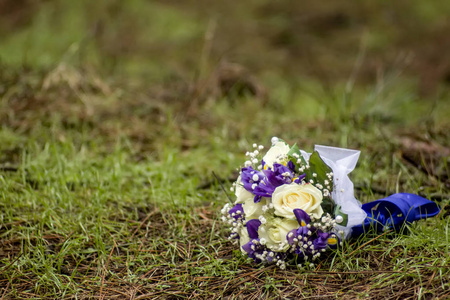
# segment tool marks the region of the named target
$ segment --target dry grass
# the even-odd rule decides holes
[[[444,270],[436,268],[403,266],[395,263],[396,259],[405,249],[399,245],[391,248],[388,254],[382,252],[383,247],[365,245],[362,251],[357,250],[357,255],[349,254],[353,260],[365,260],[371,263],[366,270],[355,270],[329,269],[330,262],[336,258],[332,254],[315,269],[300,273],[294,266],[282,271],[272,266],[259,267],[250,262],[244,262],[235,251],[236,247],[218,240],[211,241],[210,236],[216,217],[214,212],[207,208],[198,208],[191,212],[201,217],[183,227],[183,239],[178,239],[170,234],[170,224],[177,223],[171,214],[163,215],[156,207],[141,220],[114,220],[120,222],[127,222],[130,226],[131,237],[112,242],[107,250],[109,256],[100,256],[95,250],[87,254],[81,262],[65,257],[63,264],[54,270],[56,276],[60,277],[63,284],[71,283],[78,286],[76,294],[68,294],[63,298],[92,299],[161,299],[184,298],[191,299],[211,297],[241,299],[279,298],[288,299],[299,297],[333,299],[337,297],[343,299],[367,298],[378,299],[415,299],[422,298],[445,299],[450,295],[448,291],[449,278],[438,273]],[[16,274],[13,278],[3,278],[3,295],[10,295],[14,286],[14,297],[25,298],[42,298],[63,297],[61,293],[54,294],[52,287],[41,288],[32,283],[39,282],[40,278],[38,274]],[[11,263],[1,269],[4,274],[16,262],[22,258],[18,250],[21,243],[20,239],[2,240],[2,254],[11,257]],[[47,248],[57,253],[73,238],[50,234],[34,238],[44,241]],[[424,256],[423,249],[408,251],[409,260],[414,263],[414,257]],[[81,248],[90,249],[95,246],[87,242]],[[390,243],[389,239],[382,239],[381,245]],[[356,243],[348,247],[356,247]]]

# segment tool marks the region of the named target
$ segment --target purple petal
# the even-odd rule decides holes
[[[250,257],[250,253],[251,254],[255,251],[251,249],[252,244],[253,245],[252,241],[249,242],[242,246],[242,249],[248,253]]]
[[[295,209],[293,210],[295,217],[296,215],[297,220],[300,225],[301,226],[305,226],[310,223],[311,220],[309,216],[306,212],[301,209]]]
[[[247,229],[250,239],[258,239],[258,229],[262,222],[256,219],[251,219],[253,220],[249,220],[246,224]]]
[[[228,211],[228,212],[233,218],[237,220],[238,219],[242,217],[244,212],[242,204],[236,204],[233,208]],[[240,211],[240,214],[237,214],[237,211]],[[234,216],[232,215],[233,213],[235,214]]]
[[[298,184],[300,184],[302,180],[306,177],[306,176],[305,172],[304,174],[301,174],[294,182]]]
[[[266,175],[268,184],[277,187],[282,185],[291,183],[293,178],[293,174],[289,168],[281,164],[274,164],[273,167],[273,171],[271,170],[264,170],[264,174]],[[286,177],[281,174],[287,173],[290,175]]]
[[[255,195],[254,199],[254,203],[256,203],[260,202],[263,197],[262,195]]]
[[[317,234],[318,237],[324,239],[328,239],[331,234],[328,232],[326,232],[318,231]]]
[[[275,189],[275,187],[266,184],[265,181],[261,181],[257,187],[256,186],[252,193],[260,197],[256,198],[255,196],[255,203],[260,201],[261,197],[271,197]]]
[[[261,180],[265,178],[264,172],[260,172],[255,170],[251,167],[241,168],[241,182],[246,190],[250,192],[253,192],[253,185],[256,184],[258,185]],[[253,180],[255,179],[255,175],[257,176],[257,180]]]
[[[313,243],[315,250],[318,250],[327,248],[328,244],[328,237],[331,235],[328,233],[318,233],[318,237],[313,241]]]
[[[291,161],[290,160],[287,164],[287,165],[291,171],[291,172],[295,172],[295,164]]]
[[[294,238],[298,238],[298,236],[297,229],[294,229],[292,230],[288,233],[286,237],[288,241],[289,245],[292,245],[296,243],[294,240]]]
[[[313,231],[311,230],[305,226],[303,226],[297,229],[297,235],[301,237],[307,237],[309,238],[310,236],[308,234],[309,231]]]

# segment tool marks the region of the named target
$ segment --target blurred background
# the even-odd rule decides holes
[[[16,132],[31,133],[36,129],[35,124],[60,124],[66,130],[90,129],[90,133],[105,138],[122,134],[134,141],[140,150],[159,150],[162,143],[185,149],[211,142],[209,136],[237,141],[244,138],[259,140],[281,134],[288,140],[299,138],[310,147],[309,137],[319,138],[319,142],[358,147],[365,141],[348,137],[355,128],[366,130],[372,126],[392,126],[386,133],[391,134],[395,130],[405,131],[428,143],[431,137],[442,144],[447,145],[450,105],[448,100],[450,79],[450,2],[437,0],[384,1],[372,0],[352,2],[338,0],[317,2],[283,0],[279,1],[252,0],[244,1],[169,0],[161,1],[137,0],[124,1],[2,0],[0,4],[0,65],[1,125]],[[211,128],[223,128],[220,134]]]
[[[414,80],[421,95],[435,95],[441,85],[450,83],[450,54],[449,19],[450,5],[445,1],[375,1],[369,0],[353,3],[338,0],[315,3],[304,1],[244,1],[237,3],[195,0],[173,1],[155,1],[143,0],[121,1],[2,0],[0,6],[1,57],[3,64],[10,66],[26,66],[36,68],[48,68],[61,62],[90,65],[107,73],[134,76],[154,81],[172,80],[177,77],[192,80],[208,75],[223,64],[236,63],[235,72],[239,73],[243,67],[263,80],[274,76],[293,81],[301,79],[314,80],[327,84],[346,82],[352,75],[359,83],[373,85],[384,77],[400,72]]]

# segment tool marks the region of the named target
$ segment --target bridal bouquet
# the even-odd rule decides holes
[[[348,175],[356,165],[360,151],[316,145],[313,153],[308,153],[302,150],[296,145],[290,146],[283,140],[273,137],[271,147],[264,156],[261,152],[265,147],[253,143],[253,150],[245,154],[248,158],[231,190],[235,193],[236,199],[234,205],[226,204],[222,210],[222,220],[231,226],[230,239],[239,243],[242,253],[258,262],[276,263],[281,269],[285,269],[287,261],[294,258],[312,266],[325,250],[337,248],[344,239],[361,235],[370,230],[381,231],[391,227],[398,230],[404,223],[436,215],[440,211],[435,203],[413,194],[395,194],[389,197],[362,205],[354,196],[353,185]]]

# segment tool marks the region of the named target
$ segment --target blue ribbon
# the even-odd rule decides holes
[[[385,198],[367,203],[362,205],[362,209],[368,214],[362,225],[352,227],[351,238],[356,238],[372,230],[372,232],[380,233],[391,228],[397,231],[401,231],[405,224],[410,224],[414,221],[435,216],[441,211],[437,204],[431,201],[417,195],[406,193],[397,193]]]

